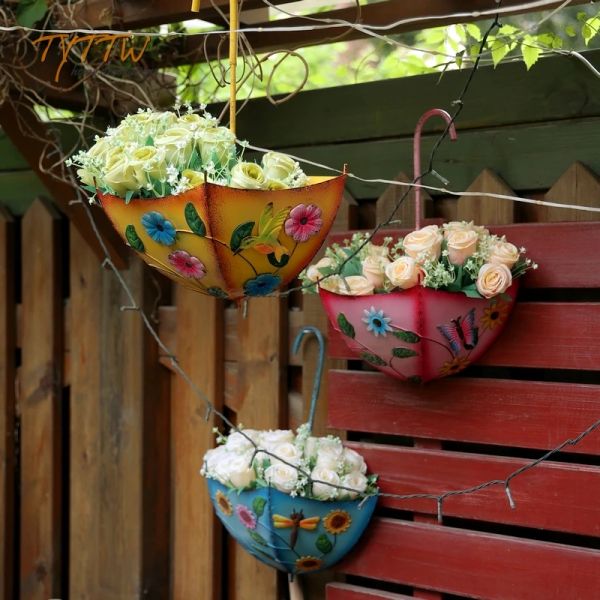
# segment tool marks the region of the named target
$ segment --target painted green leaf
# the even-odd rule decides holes
[[[257,543],[264,546],[267,546],[267,542],[261,535],[254,531],[249,530],[248,532],[251,538]]]
[[[387,366],[387,362],[377,355],[366,352],[361,353],[361,358],[365,361],[375,366]]]
[[[204,237],[206,234],[206,227],[204,223],[200,217],[193,203],[189,202],[186,205],[184,210],[186,221],[192,232],[201,237]]]
[[[402,331],[394,331],[393,334],[395,337],[407,343],[418,343],[421,339],[419,335],[411,331],[406,331],[400,330]]]
[[[394,357],[403,359],[418,356],[418,352],[408,348],[398,347],[392,349],[392,353]]]
[[[251,235],[254,227],[255,223],[254,221],[248,221],[237,226],[234,230],[231,237],[230,246],[231,250],[235,253],[239,251],[243,240]]]
[[[145,248],[143,242],[139,237],[135,229],[134,225],[131,224],[126,227],[125,234],[126,239],[129,245],[134,249],[139,252],[144,252]]]
[[[323,554],[328,554],[333,548],[333,544],[325,534],[320,534],[315,543],[316,548]]]
[[[339,313],[337,317],[337,322],[340,329],[345,335],[353,339],[355,338],[355,330],[351,323],[347,319],[343,313]]]
[[[283,254],[280,261],[278,261],[274,253],[271,253],[267,255],[268,262],[275,267],[279,268],[284,267],[288,264],[290,258],[288,254]]]
[[[252,507],[257,517],[259,517],[263,515],[265,506],[267,502],[265,498],[261,497],[255,497],[252,503]]]
[[[461,290],[467,297],[474,298],[482,298],[481,294],[477,291],[476,286],[469,286],[467,287],[466,287]]]

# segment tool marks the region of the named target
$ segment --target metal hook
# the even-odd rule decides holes
[[[319,352],[316,372],[313,387],[308,421],[309,429],[312,433],[317,401],[321,383],[325,359],[325,340],[320,330],[313,326],[305,326],[300,330],[295,339],[292,346],[292,353],[297,354],[305,334],[310,333],[314,334],[317,339],[319,346]]]
[[[457,135],[455,127],[450,114],[444,110],[435,108],[429,110],[422,115],[417,123],[413,139],[413,181],[417,182],[421,174],[421,135],[424,124],[433,116],[439,116],[443,118],[449,127],[449,133],[451,141],[456,141]],[[421,228],[422,203],[421,200],[421,187],[415,187],[415,224],[417,230]]]

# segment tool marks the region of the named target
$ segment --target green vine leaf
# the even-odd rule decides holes
[[[230,246],[231,250],[236,253],[240,250],[241,244],[244,239],[251,236],[255,223],[254,221],[248,221],[237,226],[234,230],[231,237]]]
[[[399,330],[401,331],[394,331],[393,334],[395,337],[405,342],[414,344],[420,342],[421,337],[417,334],[411,331]]]
[[[351,323],[347,319],[343,313],[339,313],[337,317],[337,322],[340,329],[344,335],[353,339],[355,338],[355,330]]]
[[[387,366],[387,362],[380,357],[374,354],[366,352],[362,352],[360,356],[365,361],[375,366]]]
[[[265,506],[267,502],[265,498],[261,497],[255,497],[252,503],[252,507],[257,517],[259,517],[263,515]]]
[[[530,36],[526,36],[521,45],[521,53],[527,69],[528,70],[537,62],[542,52],[542,49],[538,47],[533,45],[536,41]]]
[[[501,39],[495,39],[491,45],[491,51],[493,63],[495,67],[504,59],[511,49],[510,44],[505,41]]]
[[[394,357],[402,359],[418,356],[418,352],[408,348],[398,347],[392,349],[392,353]]]
[[[125,236],[128,243],[133,249],[139,252],[144,252],[145,248],[143,242],[139,237],[134,226],[135,225],[127,225],[125,232]]]
[[[184,211],[186,221],[192,232],[201,237],[206,236],[206,227],[204,223],[200,217],[193,203],[190,202],[186,204]]]
[[[287,254],[283,254],[280,261],[278,261],[274,252],[267,255],[268,262],[273,266],[279,268],[285,267],[289,262],[290,256]]]
[[[333,548],[333,544],[325,534],[320,534],[315,543],[316,548],[323,554],[328,554]]]

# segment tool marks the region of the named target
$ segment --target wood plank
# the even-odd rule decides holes
[[[374,519],[368,531],[348,559],[339,566],[341,572],[412,585],[470,597],[498,600],[517,597],[521,600],[563,600],[567,598],[595,598],[600,590],[600,551],[564,545],[436,526],[384,519]]]
[[[101,383],[100,344],[102,337],[101,319],[102,277],[100,262],[72,223],[70,229],[70,299],[68,313],[73,314],[77,327],[68,330],[70,353],[70,450],[69,570],[69,597],[80,600],[93,600],[101,593],[98,584],[98,565],[100,514],[99,508],[100,486],[101,415],[100,394]]]
[[[540,269],[531,271],[520,281],[524,288],[600,288],[600,272],[596,267],[597,262],[595,257],[600,254],[600,221],[586,223],[560,223],[552,224],[538,223],[495,226],[490,227],[491,232],[505,236],[518,246],[525,246],[531,258],[540,263]],[[386,235],[399,236],[405,235],[409,230],[387,230],[377,234],[374,238],[375,244]],[[327,243],[340,242],[350,236],[351,232],[341,232],[329,236]]]
[[[599,386],[590,385],[550,383],[486,379],[451,378],[421,386],[404,385],[380,373],[337,371],[331,371],[329,424],[340,429],[378,433],[528,448],[550,449],[581,432],[597,419],[600,406]],[[569,448],[570,452],[600,454],[600,435],[590,436],[579,445]],[[509,428],[498,427],[498,423],[511,423]]]
[[[552,303],[518,302],[502,335],[475,364],[479,365],[581,370],[600,370],[600,303]],[[330,335],[329,354],[335,358],[355,359],[357,358],[347,346],[342,335],[330,327]]]
[[[287,345],[287,327],[285,321],[287,310],[285,298],[257,298],[248,300],[247,318],[238,318],[239,343],[245,350],[238,364],[238,387],[241,404],[236,415],[236,422],[248,427],[259,429],[275,429],[286,424],[285,404],[287,396],[285,388]],[[279,598],[277,571],[259,562],[230,538],[230,585],[228,597],[232,600],[253,600],[257,598]]]
[[[461,196],[457,202],[457,220],[473,221],[477,224],[494,225],[514,223],[515,204],[510,202],[504,202],[485,196]],[[466,191],[471,192],[480,192],[493,193],[512,196],[517,195],[499,176],[490,169],[485,168]]]
[[[0,583],[0,600],[11,600],[15,593],[14,583],[15,537],[15,411],[16,353],[16,311],[15,280],[16,272],[15,223],[7,211],[0,207]]]
[[[99,258],[104,259],[104,253],[94,233],[87,215],[82,207],[70,204],[71,200],[76,199],[76,194],[70,185],[60,179],[61,173],[56,172],[47,156],[47,140],[54,137],[46,124],[39,121],[33,112],[26,109],[17,109],[18,104],[13,102],[4,102],[0,107],[0,125],[17,149],[25,158],[52,196],[56,204],[67,217],[75,224],[82,236],[94,250]],[[128,250],[101,210],[94,209],[94,218],[113,261],[121,269],[127,262]],[[39,166],[43,167],[49,171],[44,173]]]
[[[341,583],[332,583],[327,585],[326,591],[327,593],[327,600],[408,600],[415,597],[372,589]]]
[[[193,597],[214,600],[221,597],[222,579],[220,569],[221,528],[215,515],[204,480],[198,473],[204,453],[216,443],[212,427],[220,424],[213,415],[205,421],[206,406],[179,375],[174,374],[172,380],[171,422],[172,474],[172,548],[171,567],[173,600],[186,600]],[[176,326],[177,354],[181,366],[219,410],[223,407],[223,366],[224,310],[222,301],[177,287],[177,322]]]
[[[600,536],[600,506],[597,500],[600,494],[600,467],[554,462],[545,462],[511,482],[511,490],[516,506],[515,511],[510,508],[503,487],[498,486],[470,495],[449,497],[443,504],[443,515],[593,536]],[[366,443],[348,443],[363,455],[371,471],[379,474],[379,485],[382,492],[401,494],[423,493],[438,494],[451,490],[465,489],[492,479],[503,479],[530,461],[521,459],[435,450],[398,447]],[[400,500],[382,497],[379,505],[433,515],[437,515],[437,506],[434,500]]]
[[[61,381],[62,351],[62,290],[60,276],[59,231],[60,217],[48,201],[37,199],[25,215],[22,225],[22,253],[23,275],[22,292],[23,324],[19,406],[21,419],[20,448],[21,499],[20,514],[20,597],[24,600],[45,600],[62,595],[61,568],[61,525],[62,431],[61,424],[63,411]]]

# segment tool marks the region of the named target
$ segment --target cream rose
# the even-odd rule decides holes
[[[264,474],[266,482],[280,491],[288,494],[294,490],[298,480],[298,472],[296,468],[280,463],[276,463],[268,467]]]
[[[431,225],[410,233],[404,239],[403,243],[405,254],[420,262],[427,260],[437,260],[440,255],[443,236],[437,225]]]
[[[215,448],[208,450],[205,454],[203,462],[203,474],[211,476],[215,473],[216,466],[222,462],[227,460],[229,453],[225,446],[222,445]]]
[[[367,256],[362,262],[362,268],[363,276],[372,284],[374,288],[382,288],[384,284],[385,272],[386,267],[390,263],[389,259],[378,256]]]
[[[354,492],[347,490],[339,490],[339,495],[337,496],[341,499],[355,499],[358,495],[366,490],[368,483],[366,476],[360,472],[354,471],[342,477],[340,483],[341,486],[355,490]]]
[[[304,454],[305,458],[309,459],[316,458],[318,452],[319,438],[312,436],[307,438],[304,449]]]
[[[168,129],[162,134],[154,139],[155,147],[164,149],[165,160],[171,163],[181,165],[187,165],[191,157],[193,148],[193,138],[190,130],[183,127],[173,127]]]
[[[341,276],[337,275],[330,275],[319,282],[319,287],[329,292],[341,294],[342,292],[340,291],[341,287],[345,287]]]
[[[274,465],[277,462],[285,461],[284,464],[287,463],[297,465],[302,457],[302,454],[298,448],[291,442],[285,442],[274,447],[271,451],[274,456],[268,455]]]
[[[88,169],[82,168],[77,170],[77,174],[80,180],[84,185],[92,186],[96,185],[94,176]]]
[[[312,488],[312,492],[314,497],[321,500],[326,500],[335,498],[337,496],[338,490],[335,486],[340,485],[340,478],[334,470],[316,466],[311,473],[311,479],[320,481],[313,481]]]
[[[310,281],[314,283],[323,277],[323,275],[320,270],[334,266],[334,261],[328,257],[324,257],[316,263],[308,268],[306,272],[306,276]]]
[[[449,262],[454,265],[462,265],[471,256],[475,253],[479,239],[478,233],[473,230],[466,230],[457,229],[447,232],[446,238],[447,242],[448,258]]]
[[[518,260],[520,255],[520,253],[516,246],[511,243],[504,241],[499,241],[493,245],[488,259],[489,263],[496,264],[505,264],[510,270]]]
[[[254,443],[259,445],[260,441],[259,432],[249,429],[247,430],[243,430],[243,433],[236,431],[232,432],[228,437],[224,447],[230,452],[240,454],[250,451],[254,451],[255,448]]]
[[[468,222],[464,221],[451,221],[443,225],[444,232],[444,236],[447,237],[450,232],[455,231],[474,231],[479,234],[489,234],[489,231],[484,227],[475,225],[473,221]]]
[[[496,264],[486,263],[480,268],[476,284],[477,289],[482,296],[486,298],[491,298],[506,291],[510,286],[512,282],[512,275],[510,270],[505,264]]]
[[[189,189],[197,187],[205,183],[205,178],[203,173],[201,172],[189,169],[187,169],[182,171],[182,176],[189,180]]]
[[[95,160],[95,164],[99,164],[101,165],[105,163],[107,155],[109,154],[112,149],[111,142],[109,138],[104,137],[97,140],[93,146],[88,150],[87,155],[91,158]]]
[[[339,284],[338,294],[343,295],[361,296],[366,295],[374,294],[374,285],[364,276],[352,275],[344,278]]]
[[[230,183],[231,187],[245,189],[263,189],[266,183],[266,179],[262,169],[260,166],[254,163],[240,162],[235,165],[231,170],[231,179]]]
[[[182,127],[187,128],[193,131],[198,130],[204,130],[215,126],[212,121],[194,113],[189,114],[185,114],[178,118],[178,125]]]
[[[164,157],[164,152],[155,147],[151,146],[146,146],[135,149],[131,154],[129,161],[130,167],[134,170],[135,176],[142,187],[149,182],[149,176],[158,179],[162,179],[166,177]]]
[[[104,176],[104,182],[118,195],[124,197],[128,191],[138,191],[142,184],[137,178],[135,170],[126,158],[111,163],[111,167]]]
[[[279,190],[288,189],[289,186],[288,186],[284,183],[278,180],[267,178],[265,181],[265,189],[272,190]]]
[[[200,152],[202,160],[204,164],[211,162],[221,165],[226,165],[235,153],[235,136],[227,129],[223,127],[213,127],[200,132]]]
[[[386,266],[385,273],[392,286],[402,289],[409,289],[419,284],[421,271],[415,259],[409,256],[402,256]]]
[[[367,256],[372,257],[387,259],[389,263],[389,250],[387,246],[376,245],[369,243],[367,247]]]
[[[252,456],[253,452],[248,452],[243,454],[235,454],[229,453],[226,460],[220,461],[215,468],[215,475],[218,481],[224,485],[230,485],[236,488],[244,488],[248,487],[255,481],[256,477],[255,471],[251,464]]]
[[[271,451],[279,445],[285,443],[293,443],[295,438],[294,432],[291,430],[271,430],[262,432],[261,441],[261,447],[265,448],[266,450]]]
[[[367,470],[367,466],[365,462],[363,457],[357,452],[349,448],[345,448],[343,453],[344,465],[344,469],[346,473],[356,471],[360,473],[365,474]]]
[[[298,163],[288,156],[284,154],[275,152],[267,152],[262,158],[262,164],[265,175],[267,178],[284,182],[295,174],[299,169]]]

